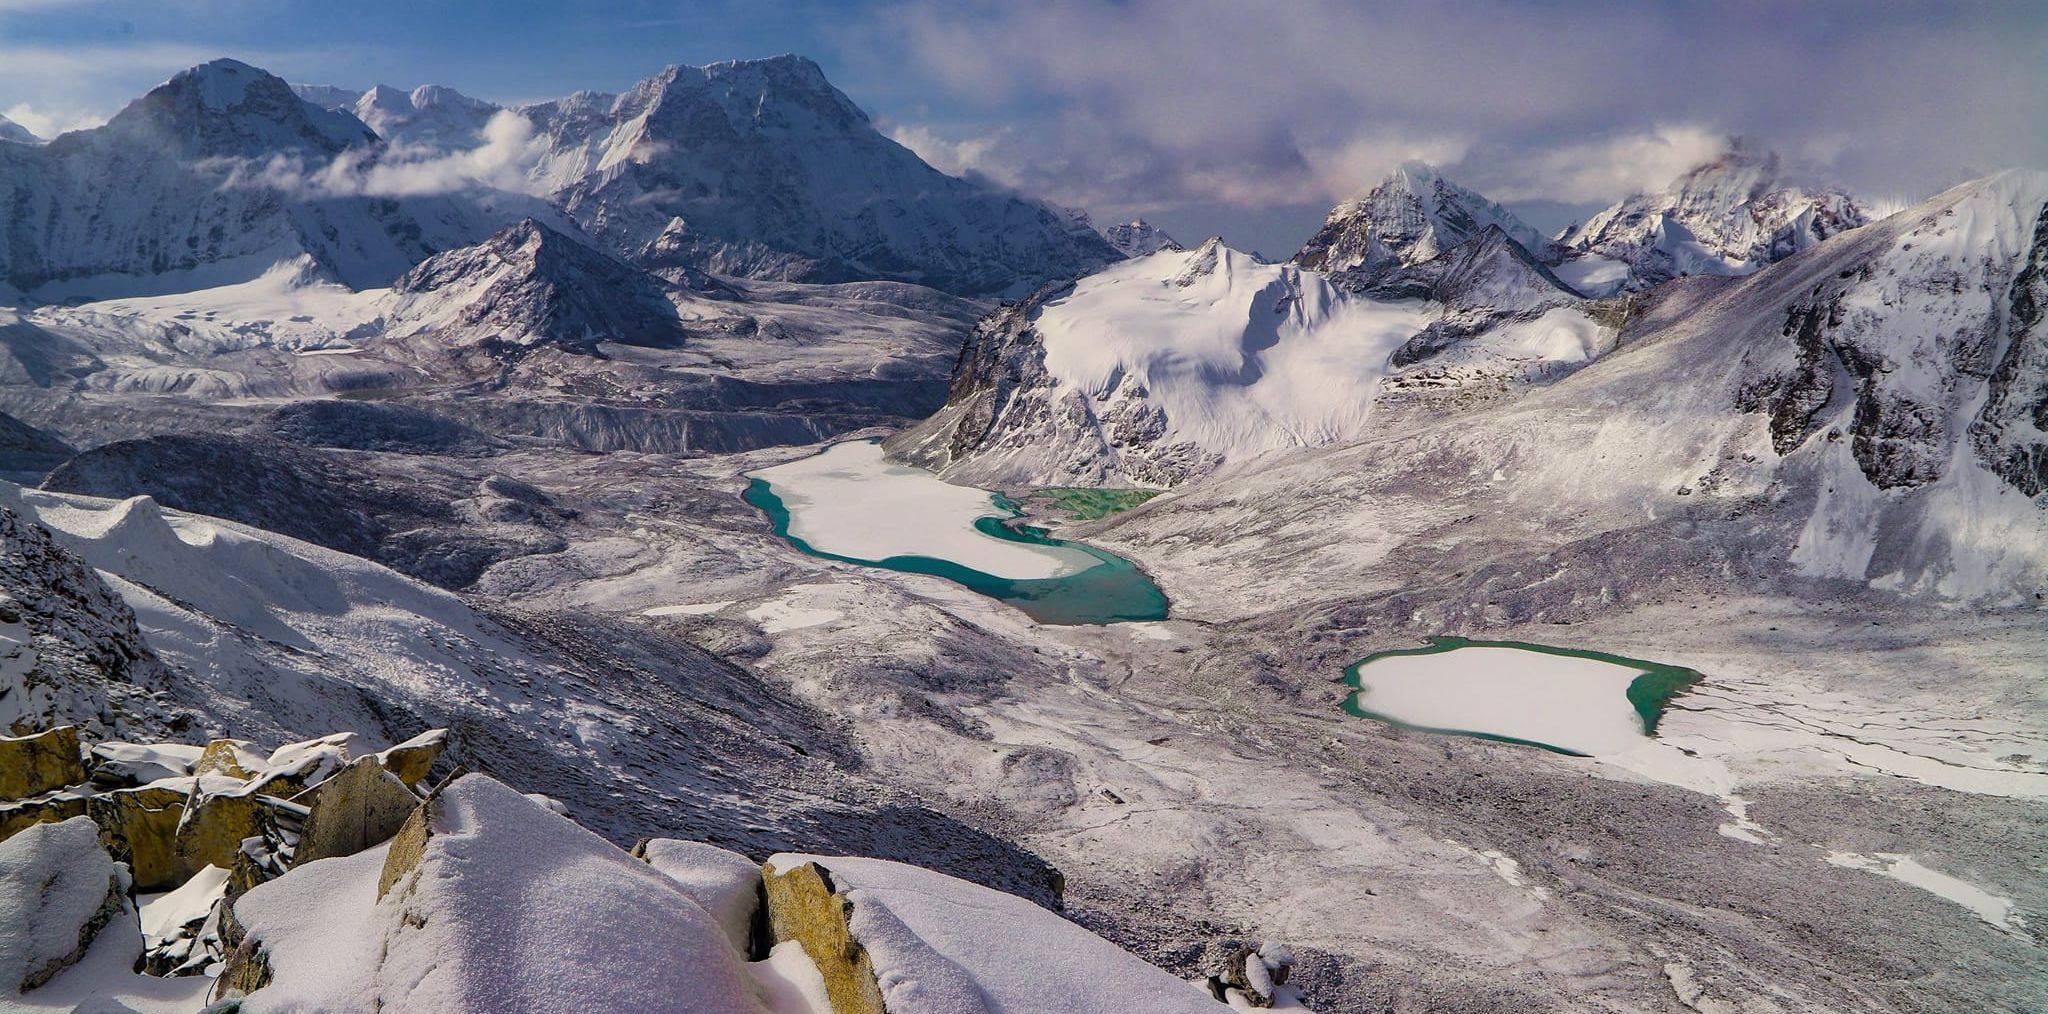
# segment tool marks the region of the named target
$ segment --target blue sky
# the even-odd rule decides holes
[[[100,119],[182,66],[231,55],[301,82],[354,86],[441,83],[484,98],[513,103],[583,89],[618,90],[666,65],[795,52],[810,56],[885,129],[941,167],[1089,209],[1101,220],[1143,214],[1190,240],[1218,231],[1238,245],[1284,255],[1312,230],[1324,211],[1406,157],[1432,160],[1547,227],[1641,187],[1657,185],[1739,132],[1879,199],[1911,199],[1997,167],[2048,164],[2048,9],[2036,0],[1996,3],[1838,0],[1604,3],[1585,0],[1342,3],[1335,0],[936,0],[575,3],[333,0],[0,0],[0,112],[44,132]]]

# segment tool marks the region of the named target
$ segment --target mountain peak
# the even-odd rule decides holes
[[[1139,217],[1127,223],[1115,225],[1103,230],[1102,234],[1108,242],[1127,258],[1143,257],[1162,250],[1181,250],[1181,246],[1173,237]]]
[[[1446,178],[1438,168],[1425,162],[1402,162],[1363,196],[1341,203],[1330,212],[1323,229],[1296,254],[1295,261],[1303,267],[1333,273],[1374,265],[1423,263],[1494,226],[1531,251],[1544,248],[1543,238],[1506,208]]]
[[[238,60],[222,58],[185,70],[130,104],[108,122],[108,129],[118,136],[134,137],[192,156],[256,157],[295,150],[330,156],[350,147],[375,143],[376,137],[358,118],[307,102],[283,79]]]
[[[393,287],[395,302],[391,316],[403,333],[437,332],[455,341],[479,341],[499,348],[550,345],[583,354],[595,354],[598,341],[652,347],[675,347],[683,342],[683,328],[660,280],[614,256],[529,217],[502,230],[478,245],[433,256],[402,277]]]

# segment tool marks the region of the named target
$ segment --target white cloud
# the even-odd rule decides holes
[[[1001,0],[903,0],[880,13],[876,30],[861,41],[870,74],[923,80],[940,107],[897,128],[897,137],[941,165],[994,178],[1069,203],[1100,206],[1215,203],[1270,208],[1351,195],[1404,156],[1434,161],[1500,199],[1601,203],[1663,182],[1716,152],[1727,134],[1749,135],[1795,159],[1818,162],[1851,185],[1881,192],[1926,192],[1974,167],[2048,163],[2048,133],[2014,126],[2048,121],[2048,20],[2019,8],[1912,4],[1873,7],[1858,0],[1819,0],[1801,5],[1629,6],[1574,0],[1538,5],[1489,0],[1453,5],[1423,0],[1082,0],[1025,5]]]
[[[0,111],[1,116],[16,123],[42,138],[49,139],[65,132],[97,126],[105,121],[105,117],[91,112],[74,109],[38,109],[26,103],[17,103]]]
[[[1694,124],[1659,125],[1647,131],[1549,147],[1521,156],[1495,187],[1489,188],[1489,196],[1508,201],[1539,199],[1573,202],[1607,201],[1636,192],[1657,189],[1681,174],[1727,151],[1731,139],[1724,133]]]
[[[323,166],[308,166],[298,157],[276,156],[261,164],[246,164],[233,167],[225,186],[273,189],[304,197],[370,196],[395,197],[448,193],[481,187],[517,192],[534,192],[529,173],[545,152],[545,143],[535,139],[531,122],[514,111],[500,110],[485,126],[482,143],[472,149],[447,151],[422,146],[391,145],[380,148],[348,151]]]

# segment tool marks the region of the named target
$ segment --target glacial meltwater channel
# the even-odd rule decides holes
[[[1347,668],[1345,681],[1356,689],[1344,705],[1351,713],[1422,731],[1467,735],[1583,756],[1608,756],[1625,752],[1653,734],[1667,701],[1700,678],[1694,670],[1603,653],[1518,642],[1492,642],[1440,636],[1426,647],[1378,652]]]
[[[1129,561],[1090,546],[1049,538],[1042,529],[1004,524],[1018,513],[989,491],[949,484],[922,469],[890,462],[877,441],[851,441],[834,445],[813,456],[748,473],[751,482],[743,498],[767,514],[776,532],[807,553],[829,559],[945,578],[985,595],[1011,603],[1041,623],[1092,624],[1165,619],[1168,603],[1161,590]]]

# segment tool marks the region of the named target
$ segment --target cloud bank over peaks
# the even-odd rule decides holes
[[[233,165],[224,186],[272,189],[303,198],[358,196],[405,197],[457,192],[479,187],[537,195],[539,189],[529,174],[545,152],[545,142],[536,138],[532,123],[517,112],[502,109],[485,124],[482,143],[471,149],[450,151],[428,146],[394,143],[371,149],[348,149],[324,165],[309,165],[298,155],[278,155],[260,163],[244,163]]]

